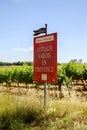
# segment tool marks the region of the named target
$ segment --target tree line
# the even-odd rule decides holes
[[[11,62],[13,63],[9,62],[0,62],[0,66],[10,66],[14,65],[17,66],[21,66],[25,63],[30,66],[34,65],[33,64],[33,62],[29,61],[31,62],[25,61],[27,62],[18,61],[16,62]]]

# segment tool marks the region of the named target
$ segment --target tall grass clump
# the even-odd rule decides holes
[[[2,95],[0,99],[0,105],[1,103],[0,109],[0,130],[21,130],[25,128],[27,124],[28,126],[29,124],[29,126],[33,124],[36,125],[38,125],[39,120],[43,117],[44,110],[43,109],[36,98],[36,100],[34,99],[33,101],[31,98],[32,101],[26,97],[15,97],[11,95],[7,95],[3,94]]]
[[[87,128],[87,102],[83,103],[85,102],[81,102],[77,100],[75,101],[74,101],[71,99],[65,100],[67,99],[62,99],[64,100],[53,100],[50,102],[49,103],[48,111],[47,112],[48,116],[50,116],[51,122],[48,130],[86,130]]]

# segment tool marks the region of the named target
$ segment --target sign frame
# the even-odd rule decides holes
[[[57,68],[57,33],[52,33],[50,34],[44,35],[42,36],[34,37],[34,81],[37,82],[52,82],[56,83],[58,81]]]

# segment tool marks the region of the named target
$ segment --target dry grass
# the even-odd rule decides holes
[[[74,94],[72,94],[71,98],[68,96],[64,96],[66,97],[62,99],[56,98],[51,98],[49,95],[48,89],[47,92],[47,100],[46,109],[44,109],[43,104],[43,90],[36,91],[38,90],[34,89],[29,89],[28,93],[26,94],[23,93],[23,88],[18,94],[12,92],[15,90],[10,91],[6,91],[6,90],[4,87],[3,90],[5,92],[0,93],[0,130],[87,130],[87,101],[85,100],[79,100],[79,98],[74,98]],[[17,91],[16,89],[15,91]]]

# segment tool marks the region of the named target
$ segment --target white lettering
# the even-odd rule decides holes
[[[52,45],[48,45],[50,46],[41,46],[37,48],[37,52],[44,52],[53,51]]]
[[[40,72],[44,73],[49,72],[53,72],[53,67],[51,66],[47,67],[37,67],[35,68],[35,72]]]
[[[47,60],[42,60],[42,66],[47,64],[46,61]]]
[[[41,59],[47,59],[45,58],[49,59],[52,58],[51,54],[49,53],[38,53],[38,58]]]

